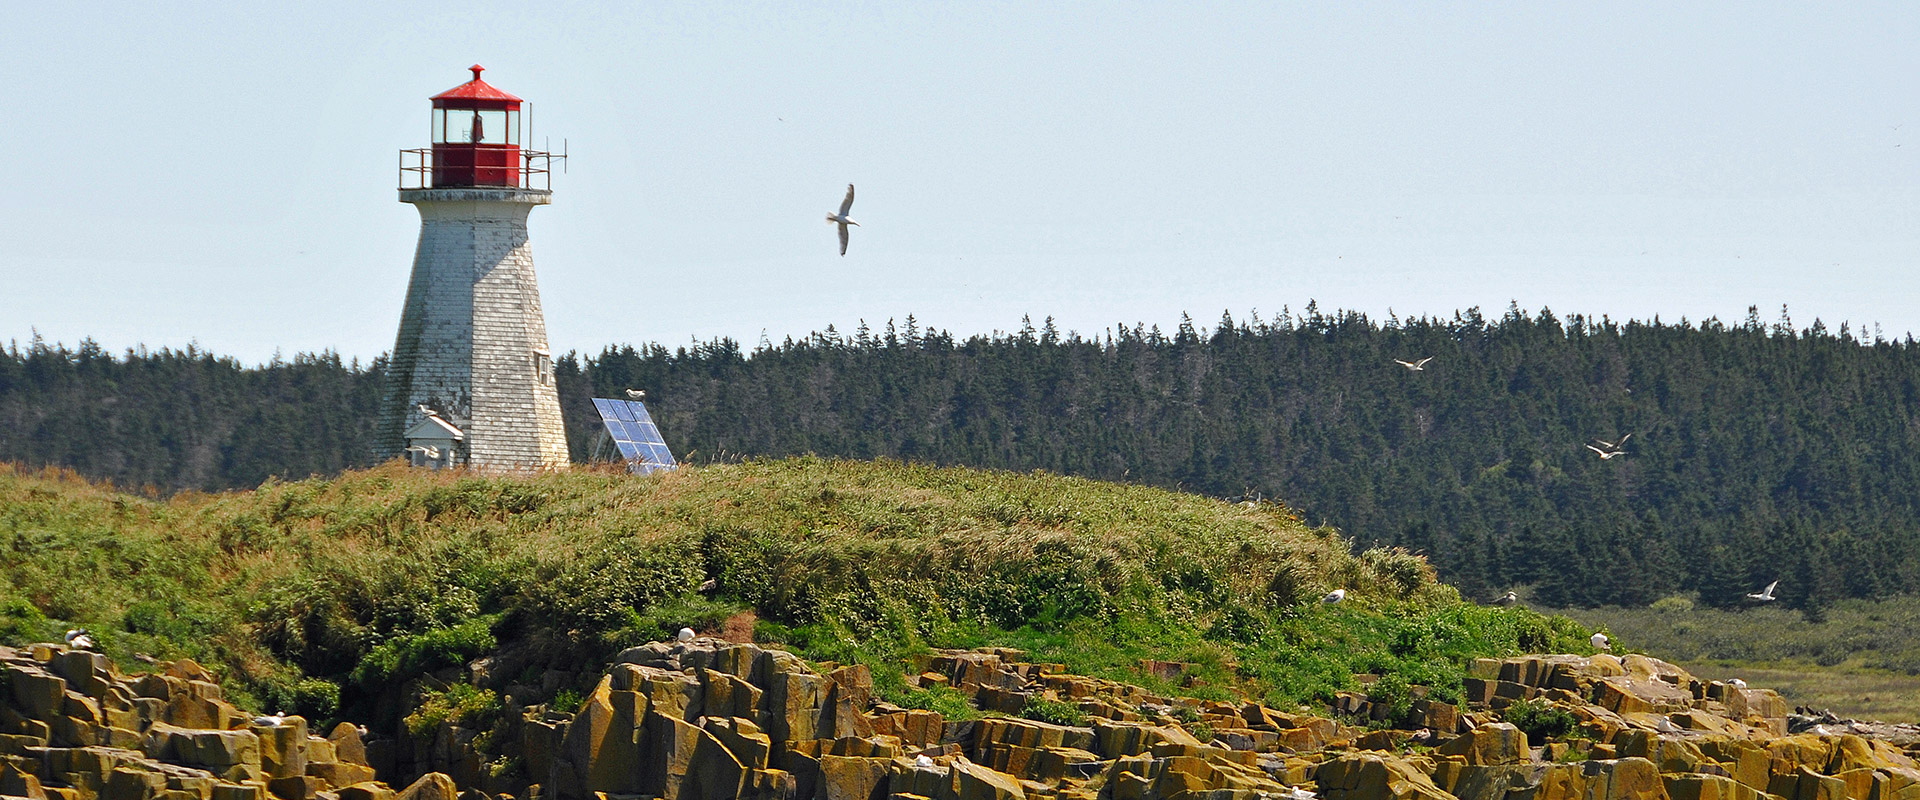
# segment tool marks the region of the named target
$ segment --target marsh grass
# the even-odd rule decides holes
[[[1920,598],[1896,598],[1878,601],[1844,600],[1825,610],[1823,621],[1815,622],[1799,611],[1771,606],[1727,610],[1699,607],[1687,596],[1666,597],[1646,608],[1565,609],[1558,612],[1591,626],[1608,628],[1623,648],[1641,651],[1682,665],[1706,678],[1742,678],[1754,686],[1777,689],[1793,705],[1829,708],[1842,716],[1900,722],[1920,722]]]

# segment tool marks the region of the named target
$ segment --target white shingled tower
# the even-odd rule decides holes
[[[387,373],[376,449],[380,458],[409,456],[415,465],[437,467],[463,464],[487,470],[537,470],[566,466],[569,458],[526,225],[531,208],[551,202],[545,179],[550,155],[521,149],[521,100],[482,82],[477,64],[471,81],[432,98],[432,148],[402,151],[400,200],[418,208],[422,226],[396,343]]]

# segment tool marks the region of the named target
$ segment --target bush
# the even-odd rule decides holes
[[[404,718],[403,724],[408,732],[417,739],[431,737],[442,723],[450,722],[465,727],[489,729],[502,711],[501,701],[494,692],[462,683],[449,685],[445,690],[427,693],[413,712]]]
[[[1397,724],[1403,721],[1411,713],[1413,701],[1412,686],[1405,678],[1397,674],[1388,674],[1382,676],[1369,687],[1367,693],[1369,702],[1377,706],[1385,705],[1388,709],[1386,721]]]
[[[1577,727],[1577,719],[1569,712],[1545,700],[1521,700],[1508,705],[1501,713],[1502,720],[1514,725],[1526,734],[1530,743],[1537,744],[1564,738],[1572,733]]]
[[[904,708],[935,711],[948,721],[975,719],[981,715],[971,704],[968,696],[961,692],[947,687],[935,687],[928,689],[914,689],[893,702]]]
[[[490,628],[501,619],[498,614],[473,618],[455,627],[432,630],[422,634],[397,636],[371,649],[352,670],[351,679],[356,684],[369,687],[394,680],[468,662],[493,650],[497,643]]]
[[[584,697],[576,691],[569,689],[562,689],[547,703],[548,711],[570,714],[574,713],[580,708],[584,701]]]
[[[1028,697],[1020,715],[1024,718],[1064,726],[1084,726],[1087,721],[1086,714],[1074,705],[1058,701],[1045,699],[1036,693]]]

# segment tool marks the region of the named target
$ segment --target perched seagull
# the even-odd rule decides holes
[[[1346,589],[1342,588],[1329,593],[1322,598],[1323,604],[1336,604],[1344,601],[1347,593]]]
[[[934,761],[931,757],[924,754],[919,754],[915,760],[915,766],[919,768],[930,768],[936,765]]]
[[[858,222],[847,216],[854,201],[855,193],[854,185],[849,183],[846,195],[837,213],[828,215],[825,220],[837,224],[840,243],[840,253],[843,257],[846,253],[849,237],[848,225],[859,226]]]
[[[709,578],[699,585],[698,591],[703,592],[710,592],[717,589],[717,579]]]
[[[695,637],[695,633],[690,627],[683,627],[677,632],[676,639],[679,642],[687,642],[692,641]]]
[[[425,459],[430,460],[438,460],[440,456],[439,448],[431,446],[421,445],[415,445],[406,448],[406,452],[417,452],[422,454]]]
[[[254,725],[268,727],[278,727],[285,723],[286,714],[284,710],[272,715],[263,715],[254,717],[252,721]]]
[[[1597,454],[1601,460],[1609,460],[1617,456],[1626,455],[1626,452],[1621,450],[1604,450],[1590,445],[1585,445],[1587,449],[1591,450]]]
[[[1610,639],[1603,633],[1595,633],[1590,639],[1591,645],[1598,650],[1610,650]]]
[[[1744,680],[1738,678],[1734,678],[1727,681],[1728,685],[1734,688],[1741,689],[1746,689],[1748,685]]]
[[[70,629],[64,634],[64,639],[67,645],[73,648],[83,650],[92,650],[96,648],[96,643],[92,635],[86,629]]]
[[[1620,450],[1633,434],[1629,433],[1620,438],[1620,440],[1616,443],[1595,438],[1597,439],[1593,440],[1603,447],[1609,450]]]
[[[438,415],[436,411],[430,407],[424,404],[417,404],[417,408],[420,413],[426,416],[433,417]]]
[[[1415,362],[1411,362],[1395,359],[1394,362],[1412,371],[1424,371],[1424,365],[1433,359],[1433,357],[1424,357]]]
[[[1288,792],[1286,796],[1287,800],[1317,800],[1317,796],[1313,791],[1298,787],[1292,787]]]
[[[1520,601],[1517,595],[1514,591],[1508,591],[1502,597],[1495,601],[1495,604],[1501,606],[1511,606],[1516,604]]]
[[[629,389],[625,390],[627,397],[631,400],[643,400],[645,397],[645,393],[643,390]]]
[[[1777,580],[1767,585],[1761,592],[1749,593],[1745,595],[1747,599],[1758,602],[1769,602],[1775,600],[1774,591],[1778,584]]]

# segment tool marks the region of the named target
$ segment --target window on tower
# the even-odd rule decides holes
[[[536,382],[541,385],[549,385],[552,380],[552,364],[549,354],[539,351],[535,351],[532,356],[532,360]]]

